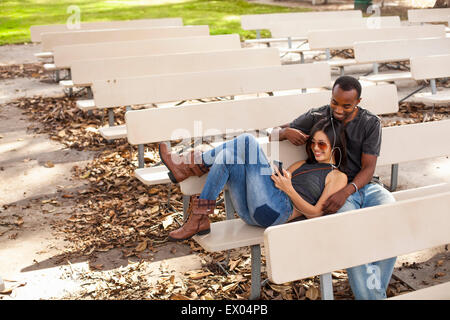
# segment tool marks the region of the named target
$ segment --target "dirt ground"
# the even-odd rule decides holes
[[[0,79],[0,182],[0,276],[9,290],[0,295],[0,300],[43,299],[163,299],[174,298],[170,291],[181,293],[176,298],[207,299],[222,298],[245,299],[249,284],[237,274],[218,276],[220,269],[210,273],[211,263],[216,256],[204,253],[191,242],[177,244],[166,242],[151,245],[140,241],[112,247],[74,254],[73,241],[65,225],[78,219],[83,214],[88,215],[87,207],[93,182],[78,175],[91,167],[105,151],[70,147],[46,132],[46,124],[32,119],[25,109],[7,103],[21,98],[44,97],[64,97],[62,89],[45,75]],[[415,290],[450,280],[450,254],[446,245],[398,257],[390,289],[390,295],[395,295],[402,291]],[[446,157],[400,164],[399,190],[445,182],[450,183],[450,160]],[[0,46],[0,66],[29,63],[38,63],[33,54],[40,51],[40,45],[22,45]],[[231,261],[236,269],[249,270],[249,254],[245,249],[233,251]],[[264,298],[290,298],[288,289],[267,284],[264,288]],[[339,2],[330,1],[329,5],[313,7],[319,10],[332,10],[348,7],[349,1]],[[376,174],[380,175],[383,182],[389,184],[390,166],[377,168]],[[397,83],[401,95],[419,84],[409,82]],[[367,72],[367,66],[347,69],[347,74],[358,75]],[[236,283],[244,289],[232,296],[218,295],[220,290],[235,291]],[[342,299],[352,299],[344,274]],[[302,2],[298,4],[291,1],[275,1],[279,4],[309,6]],[[137,246],[134,254],[126,254],[131,246]],[[214,279],[207,282],[196,282],[192,279],[203,281],[209,277]],[[208,294],[204,292],[201,286],[208,286]],[[165,211],[162,218],[170,218]]]

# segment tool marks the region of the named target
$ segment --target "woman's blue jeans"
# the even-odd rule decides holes
[[[386,298],[386,292],[394,267],[396,261],[396,257],[392,257],[387,259],[358,266],[346,269],[350,285],[356,300],[377,300]],[[337,212],[339,213],[357,209],[375,206],[395,202],[395,200],[391,193],[378,183],[369,183],[361,189],[350,196],[342,208]]]
[[[287,221],[293,209],[291,201],[284,192],[276,188],[271,178],[272,170],[268,160],[255,137],[250,134],[244,134],[202,154],[204,164],[209,168],[208,176],[200,197],[201,199],[216,200],[223,188],[227,185],[233,206],[238,214],[247,224],[265,227],[281,224]]]

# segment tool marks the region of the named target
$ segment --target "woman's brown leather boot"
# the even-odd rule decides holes
[[[178,183],[186,179],[191,176],[197,176],[199,177],[208,172],[210,170],[204,164],[202,158],[202,152],[194,150],[183,154],[172,153],[167,143],[161,143],[159,146],[159,151],[160,157],[162,161],[169,170],[168,174],[170,179],[174,183]]]
[[[195,196],[191,196],[190,202],[188,210],[188,218],[184,225],[180,228],[169,233],[169,240],[174,241],[179,241],[186,240],[190,238],[195,235],[204,235],[210,233],[210,224],[208,216],[209,214],[213,213],[216,205],[216,200],[211,200],[199,199],[198,195],[193,195]]]

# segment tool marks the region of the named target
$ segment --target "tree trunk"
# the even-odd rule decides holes
[[[435,8],[446,8],[450,7],[450,0],[436,0],[434,7]]]

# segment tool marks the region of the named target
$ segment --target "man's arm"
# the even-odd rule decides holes
[[[363,153],[361,157],[361,169],[355,177],[352,182],[356,184],[358,190],[362,188],[371,181],[375,170],[377,160],[377,156]],[[323,212],[326,214],[335,213],[344,205],[347,198],[356,191],[356,190],[353,184],[347,184],[344,188],[334,194],[330,196],[323,206]]]
[[[294,128],[290,128],[288,123],[279,127],[277,127],[273,129],[269,136],[269,141],[282,141],[287,139],[288,140],[292,143],[297,146],[305,144],[309,136],[304,133],[300,130]]]

